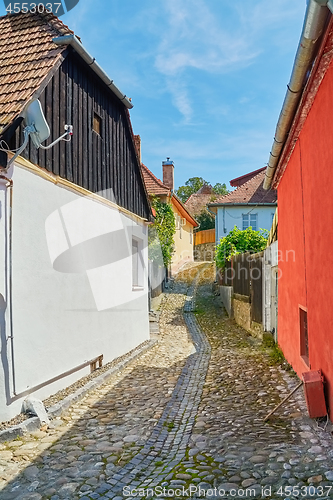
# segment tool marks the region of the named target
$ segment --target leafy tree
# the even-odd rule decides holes
[[[260,229],[259,231],[255,231],[250,227],[245,230],[241,230],[235,227],[228,235],[221,239],[219,244],[217,245],[215,259],[217,268],[224,268],[227,261],[231,259],[231,257],[238,254],[247,252],[254,253],[264,250],[267,247],[268,231]]]
[[[152,206],[156,212],[155,220],[149,232],[149,256],[150,260],[158,260],[161,251],[162,252],[163,262],[166,268],[171,262],[174,251],[174,236],[176,229],[175,217],[170,203],[162,203],[156,196],[152,200]]]
[[[214,215],[209,212],[205,209],[203,209],[200,214],[196,215],[195,218],[199,224],[199,228],[196,230],[201,231],[215,228],[215,219]]]
[[[184,186],[180,186],[177,190],[175,190],[176,195],[180,198],[183,203],[192,195],[190,194],[196,193],[203,185],[210,184],[201,177],[192,177],[186,181]],[[228,194],[229,191],[227,189],[226,184],[216,183],[214,187],[213,186],[213,191],[215,195],[223,195]]]
[[[225,183],[221,184],[222,183],[216,183],[213,188],[214,193],[218,195],[225,195],[229,193],[229,192]]]
[[[192,177],[186,181],[184,186],[180,186],[177,190],[175,190],[176,195],[178,196],[183,203],[194,193],[198,191],[206,182],[202,177]]]

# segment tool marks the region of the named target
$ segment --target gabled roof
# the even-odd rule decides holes
[[[256,170],[239,177],[234,179],[230,180],[230,185],[233,187],[238,187],[242,185],[246,182],[254,177],[259,173],[267,169],[264,167],[260,169],[258,169]]]
[[[231,205],[235,205],[258,204],[258,205],[273,204],[277,204],[277,193],[275,190],[267,191],[263,189],[263,184],[265,176],[265,169],[262,168],[260,172],[245,183],[238,187],[233,191],[226,195],[217,197],[215,201],[208,206]]]
[[[52,14],[41,14],[21,13],[16,15],[7,15],[0,18],[0,133],[21,112],[25,104],[40,86],[51,70],[61,58],[62,53],[67,49],[63,46],[58,47],[52,42],[52,38],[74,33]]]
[[[141,169],[146,188],[149,195],[154,196],[171,196],[171,200],[174,205],[184,218],[191,224],[195,227],[199,226],[197,222],[193,217],[178,197],[159,179],[141,162]]]
[[[164,185],[162,181],[155,176],[145,165],[141,163],[141,169],[143,176],[146,188],[149,195],[163,195],[168,196],[171,194],[171,190],[166,186]]]
[[[193,193],[184,204],[187,209],[190,213],[194,215],[194,216],[199,214],[206,208],[207,204],[213,201],[216,197],[217,196],[213,193],[205,194],[200,194],[198,191],[197,193]]]
[[[214,193],[212,186],[205,183],[197,192],[192,194],[186,201],[184,205],[191,214],[195,216],[199,214],[206,209],[207,204],[211,201],[214,196],[214,200],[216,196]]]
[[[128,109],[133,107],[129,99],[118,89],[114,83],[86,50],[77,36],[53,14],[45,13],[20,13],[0,17],[0,134],[18,116],[22,113],[24,107],[31,98],[37,98],[66,55],[69,46],[83,59],[112,92]]]

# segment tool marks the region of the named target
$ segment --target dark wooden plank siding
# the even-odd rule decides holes
[[[93,192],[109,191],[108,197],[124,208],[144,218],[149,218],[150,214],[149,204],[146,196],[125,108],[107,87],[81,59],[74,52],[70,52],[39,97],[47,120],[51,129],[51,135],[46,144],[48,144],[64,132],[65,123],[73,124],[74,134],[71,143],[61,142],[50,150],[36,149],[30,142],[23,155],[32,162]],[[101,130],[99,134],[93,130],[93,121],[95,111],[101,118]],[[22,142],[22,128],[17,131],[11,146],[18,147]]]

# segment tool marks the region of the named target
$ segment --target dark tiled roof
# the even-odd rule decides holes
[[[41,14],[21,13],[0,17],[0,131],[14,119],[22,110],[25,104],[39,87],[50,71],[60,58],[62,52],[66,51],[66,46],[58,47],[52,42],[52,38],[74,33],[52,14]]]
[[[261,170],[258,174],[227,195],[223,196],[218,196],[214,202],[211,203],[214,205],[237,204],[269,204],[277,202],[277,194],[276,190],[271,190],[267,191],[263,189],[263,185],[265,174],[265,170]]]
[[[145,165],[141,163],[141,169],[143,176],[146,188],[147,191],[149,195],[163,195],[167,196],[170,195],[170,189],[162,183],[162,181],[155,176]]]

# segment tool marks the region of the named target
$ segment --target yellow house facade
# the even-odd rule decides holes
[[[193,232],[195,227],[198,227],[198,223],[192,216],[178,197],[174,193],[174,164],[168,157],[167,160],[162,162],[163,174],[163,182],[159,179],[141,162],[141,168],[142,174],[149,197],[158,197],[162,202],[171,204],[175,216],[176,230],[174,237],[175,249],[171,265],[171,275],[175,274],[185,263],[190,262],[194,260],[194,241]],[[134,136],[138,153],[141,161],[141,145],[140,136]]]

